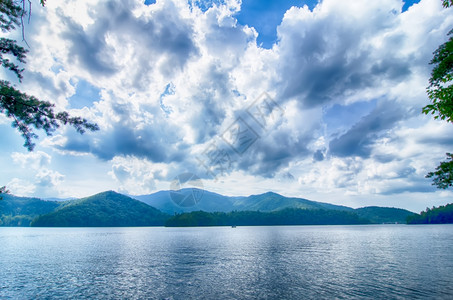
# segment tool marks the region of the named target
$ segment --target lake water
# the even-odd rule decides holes
[[[0,299],[85,298],[108,299],[316,299],[324,298],[359,299],[453,299],[453,225],[372,225],[368,226],[306,226],[270,227],[154,228],[0,228]]]

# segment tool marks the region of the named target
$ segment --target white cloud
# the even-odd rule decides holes
[[[42,151],[37,151],[35,152],[22,153],[16,152],[12,153],[11,156],[13,160],[13,162],[19,165],[23,168],[31,169],[34,170],[38,170],[49,165],[51,161],[51,156],[48,154]]]
[[[123,192],[136,195],[151,193],[156,190],[156,180],[162,179],[167,177],[169,170],[169,166],[165,164],[156,164],[149,161],[132,157],[115,157],[112,161],[112,169],[109,174],[118,184],[118,189]]]
[[[13,178],[12,180],[7,183],[7,187],[10,192],[15,195],[22,196],[32,196],[36,190],[36,186],[28,181],[21,179],[17,178]]]
[[[453,144],[449,126],[418,115],[427,101],[425,90],[430,70],[429,62],[433,50],[442,42],[453,23],[452,9],[443,9],[439,1],[423,0],[401,14],[402,0],[385,0],[381,2],[324,0],[311,11],[306,7],[293,7],[286,12],[278,29],[278,42],[269,50],[256,45],[257,30],[237,21],[235,15],[240,9],[240,1],[230,1],[202,10],[183,1],[163,1],[147,6],[141,1],[79,1],[68,3],[48,0],[45,10],[37,10],[32,19],[35,23],[29,31],[31,49],[24,86],[30,93],[56,102],[58,109],[68,108],[68,98],[75,94],[77,81],[83,80],[100,90],[100,100],[87,107],[72,112],[97,122],[102,130],[80,136],[72,129],[61,129],[55,136],[45,139],[40,146],[54,148],[70,158],[75,154],[94,155],[100,166],[112,168],[105,178],[113,178],[121,190],[134,194],[146,193],[162,186],[180,172],[194,172],[210,182],[196,158],[231,125],[262,92],[269,92],[285,111],[280,123],[268,131],[260,131],[260,137],[247,151],[237,157],[221,181],[216,181],[214,189],[228,193],[239,177],[243,181],[245,194],[258,190],[259,182],[265,182],[267,187],[282,185],[291,195],[320,189],[319,194],[331,192],[355,195],[404,193],[408,191],[431,192],[429,184],[423,177]],[[42,151],[31,154],[13,153],[13,161],[22,166],[32,165],[33,169],[48,168],[36,180],[63,188],[63,171],[49,168],[51,157]],[[330,128],[327,111],[333,113],[337,104],[352,110],[354,103],[369,103],[370,111],[362,111],[342,128]]]
[[[15,194],[27,196],[33,196],[35,192],[42,196],[49,196],[61,193],[60,192],[60,187],[64,181],[65,176],[57,171],[50,169],[51,165],[51,156],[43,151],[38,151],[34,152],[30,152],[24,153],[14,152],[11,156],[15,165],[19,165],[25,170],[24,175],[24,179],[15,178],[7,185],[11,192]]]
[[[64,176],[58,172],[47,169],[41,169],[36,175],[36,185],[43,188],[53,188],[58,185],[64,180]]]

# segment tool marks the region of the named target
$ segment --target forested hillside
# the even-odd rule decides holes
[[[416,214],[407,218],[407,224],[436,224],[453,223],[453,204],[448,204],[444,206],[440,206],[436,208],[434,207],[431,209],[427,208],[426,210],[421,212],[420,214]]]

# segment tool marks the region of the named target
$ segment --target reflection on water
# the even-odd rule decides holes
[[[212,299],[270,299],[333,298],[448,298],[452,298],[453,272],[453,225],[417,226],[393,225],[373,226],[323,226],[208,228],[0,228],[0,299],[60,298],[99,298]]]

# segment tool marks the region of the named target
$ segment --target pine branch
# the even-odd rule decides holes
[[[32,127],[43,130],[50,137],[56,129],[63,125],[70,125],[75,128],[78,133],[83,134],[86,130],[93,131],[99,130],[98,124],[88,122],[85,118],[77,117],[71,117],[68,112],[64,112],[54,113],[54,105],[49,102],[39,100],[36,98],[28,95],[17,90],[6,81],[0,81],[0,112],[13,119],[13,126],[19,130],[25,140],[24,146],[30,151],[34,150],[35,144],[31,141],[39,137],[33,132]]]

